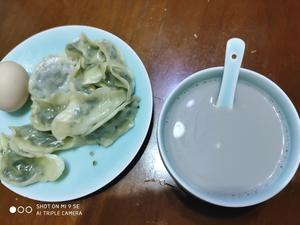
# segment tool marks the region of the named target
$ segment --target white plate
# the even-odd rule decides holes
[[[68,150],[58,153],[65,161],[66,167],[63,176],[55,182],[39,183],[24,187],[18,187],[2,182],[9,189],[18,194],[34,200],[57,202],[76,199],[89,194],[105,186],[120,174],[131,162],[139,150],[146,136],[151,120],[153,106],[151,84],[146,70],[142,62],[133,49],[128,46],[124,41],[110,33],[93,27],[83,26],[61,26],[38,33],[24,41],[7,54],[3,61],[10,60],[14,61],[22,65],[30,74],[38,62],[44,57],[50,54],[62,54],[66,44],[78,38],[81,33],[85,33],[90,39],[106,39],[112,42],[120,51],[130,70],[134,76],[136,85],[135,94],[141,99],[140,106],[135,121],[135,126],[108,148],[104,148],[97,145],[82,146],[73,150]],[[8,126],[18,126],[29,123],[29,118],[30,112],[28,104],[20,111],[13,113],[6,113],[0,110],[0,132],[11,134]],[[93,160],[97,161],[97,165],[93,167]],[[95,153],[94,157],[90,155],[91,151]]]

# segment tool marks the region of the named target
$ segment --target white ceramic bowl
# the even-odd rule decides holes
[[[287,156],[287,161],[282,171],[275,181],[270,184],[267,188],[262,188],[250,194],[240,195],[227,195],[220,193],[207,192],[194,185],[185,177],[180,176],[178,170],[175,165],[172,164],[168,152],[172,150],[166,148],[164,137],[164,124],[166,116],[171,113],[172,105],[176,98],[195,83],[207,79],[221,77],[223,72],[223,67],[213,67],[195,73],[184,80],[178,86],[170,95],[167,99],[162,109],[158,124],[157,136],[161,157],[167,169],[171,175],[181,187],[198,198],[217,205],[229,207],[243,207],[258,204],[272,197],[281,191],[290,181],[296,172],[300,161],[300,126],[299,117],[294,106],[286,94],[273,82],[267,78],[253,71],[241,68],[239,78],[247,81],[265,91],[275,100],[285,117],[286,118],[290,136],[290,147]]]

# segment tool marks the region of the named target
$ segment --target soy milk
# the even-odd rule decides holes
[[[263,91],[244,81],[238,81],[233,110],[216,108],[215,105],[219,91],[221,79],[213,79],[197,83],[174,101],[164,122],[164,132],[165,146],[171,162],[181,176],[188,180],[191,184],[209,192],[214,192],[222,194],[237,194],[250,192],[270,183],[280,173],[280,169],[284,166],[284,159],[288,149],[288,135],[283,116],[274,101]]]

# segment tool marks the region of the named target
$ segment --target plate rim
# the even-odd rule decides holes
[[[45,35],[49,32],[55,32],[56,30],[73,29],[83,29],[84,33],[84,29],[93,30],[115,38],[119,43],[124,46],[131,52],[135,59],[140,65],[143,72],[146,76],[143,77],[148,81],[146,85],[150,92],[145,100],[150,107],[150,109],[144,121],[146,125],[145,126],[145,130],[141,136],[138,140],[136,144],[137,148],[130,156],[130,161],[121,164],[113,177],[107,180],[103,185],[95,187],[94,186],[86,191],[81,192],[80,194],[75,197],[61,198],[50,198],[48,199],[29,196],[23,193],[20,193],[16,191],[11,189],[11,185],[1,180],[1,183],[7,188],[14,193],[29,199],[46,202],[62,202],[74,200],[84,198],[82,197],[88,196],[107,187],[125,171],[130,165],[134,160],[140,151],[142,146],[145,141],[151,127],[151,123],[153,115],[153,94],[151,82],[149,75],[143,62],[139,56],[131,46],[126,42],[116,35],[108,31],[96,27],[85,25],[63,25],[61,26],[57,26],[41,31],[30,36],[18,44],[13,48],[3,57],[1,61],[7,61],[11,54],[19,48],[22,48],[22,46],[36,37],[41,35]],[[127,59],[126,58],[123,53],[123,58]]]

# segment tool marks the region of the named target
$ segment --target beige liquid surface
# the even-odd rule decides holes
[[[278,108],[274,103],[264,92],[244,81],[238,81],[233,110],[215,108],[221,80],[215,79],[202,82],[191,87],[187,92],[182,94],[172,105],[164,125],[164,141],[170,161],[180,176],[192,184],[208,192],[215,192],[224,194],[245,193],[258,188],[271,182],[278,173],[283,165],[283,159],[287,149],[287,136],[283,119]]]

